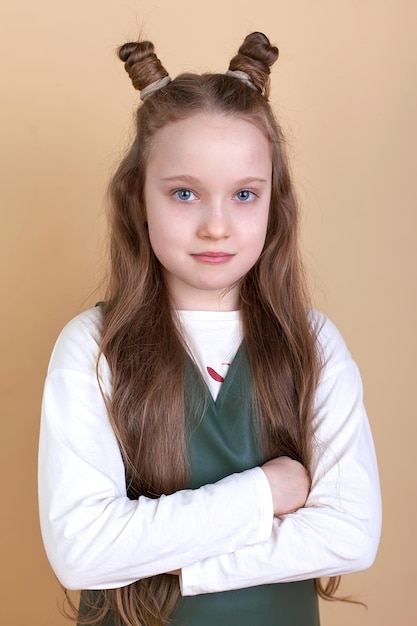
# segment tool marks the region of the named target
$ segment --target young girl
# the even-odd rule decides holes
[[[70,321],[59,338],[51,359],[44,393],[39,466],[41,524],[47,555],[61,583],[69,589],[83,589],[77,620],[83,624],[142,626],[315,626],[319,624],[317,596],[332,597],[337,587],[337,577],[324,586],[317,580],[367,568],[374,560],[380,533],[380,499],[374,448],[364,408],[359,373],[337,330],[326,318],[309,308],[297,246],[297,204],[287,165],[283,136],[268,103],[270,67],[279,54],[262,33],[249,34],[225,74],[183,74],[171,81],[149,42],[128,43],[118,53],[141,97],[135,139],[111,182],[111,268],[105,302]]]

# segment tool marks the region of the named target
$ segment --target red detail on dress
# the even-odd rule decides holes
[[[221,383],[224,382],[224,378],[219,374],[212,368],[211,367],[207,367],[207,370],[211,378],[212,378],[216,381]]]

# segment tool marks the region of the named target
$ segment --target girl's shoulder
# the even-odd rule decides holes
[[[343,337],[336,325],[324,314],[316,310],[311,310],[309,313],[311,324],[317,338],[318,349],[324,366],[327,370],[331,367],[353,363],[352,357]]]
[[[79,314],[67,323],[57,338],[51,357],[49,367],[49,371],[56,369],[78,369],[81,362],[86,365],[95,367],[99,350],[101,334],[101,307],[97,306]]]

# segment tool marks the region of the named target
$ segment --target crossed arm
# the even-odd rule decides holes
[[[39,480],[41,525],[46,549],[52,566],[61,582],[70,589],[92,589],[120,587],[145,577],[178,570],[183,594],[205,593],[266,583],[340,574],[370,566],[375,555],[380,529],[380,506],[378,480],[372,440],[362,402],[360,377],[337,333],[329,329],[333,353],[317,396],[317,413],[311,488],[304,468],[294,461],[282,457],[257,468],[227,477],[215,484],[154,499],[141,497],[135,502],[126,497],[123,462],[96,382],[95,367],[98,348],[95,311],[74,319],[60,337],[53,354],[45,387],[40,444]],[[103,361],[100,374],[105,388],[111,389],[110,373]]]

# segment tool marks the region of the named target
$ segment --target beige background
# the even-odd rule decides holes
[[[0,93],[1,196],[0,259],[1,289],[1,533],[0,624],[10,626],[56,626],[66,623],[55,608],[63,597],[43,553],[37,521],[36,471],[39,410],[43,380],[53,341],[66,321],[101,296],[94,292],[100,273],[104,229],[103,196],[109,173],[129,137],[131,115],[137,98],[113,49],[141,29],[156,42],[159,54],[173,75],[184,69],[223,71],[244,35],[251,30],[263,30],[280,46],[281,58],[274,70],[272,99],[288,132],[294,168],[304,212],[303,244],[318,307],[330,315],[342,331],[363,373],[368,410],[378,452],[384,503],[384,529],[378,558],[372,570],[344,578],[344,590],[367,602],[369,611],[338,603],[322,608],[322,625],[410,626],[415,623],[416,491],[413,459],[417,432],[415,404],[416,237],[417,49],[416,39],[417,3],[413,0],[215,0],[208,1],[62,0],[2,0],[0,11],[1,80]]]

